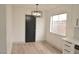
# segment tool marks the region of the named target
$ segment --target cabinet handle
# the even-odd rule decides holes
[[[65,44],[65,46],[70,47],[69,45]]]
[[[67,43],[72,44],[71,42],[66,41]]]
[[[65,49],[64,48],[65,51],[69,52],[71,51],[69,51]]]

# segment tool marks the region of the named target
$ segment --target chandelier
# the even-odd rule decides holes
[[[42,15],[42,11],[38,10],[38,5],[40,4],[36,4],[36,10],[35,10],[30,13],[36,17],[41,17]]]

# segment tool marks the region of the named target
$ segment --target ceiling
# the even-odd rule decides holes
[[[38,10],[44,10],[49,11],[63,6],[70,6],[67,4],[39,4],[38,8],[40,9]],[[36,7],[36,5],[34,4],[14,4],[13,7],[16,7],[14,6],[19,7],[23,7],[29,9],[35,9]]]

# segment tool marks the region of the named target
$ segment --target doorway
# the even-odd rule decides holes
[[[32,15],[25,15],[25,42],[35,42],[35,38],[36,26],[36,17]]]

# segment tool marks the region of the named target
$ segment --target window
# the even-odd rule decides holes
[[[66,36],[66,26],[67,14],[65,13],[66,14],[61,14],[53,16],[50,17],[50,32],[55,33],[61,35]]]

